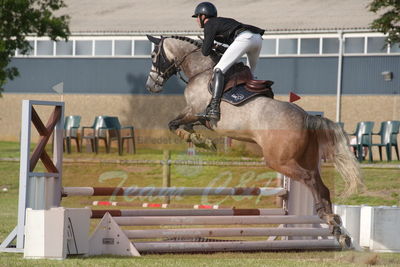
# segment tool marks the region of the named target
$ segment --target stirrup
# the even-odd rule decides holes
[[[213,113],[209,113],[209,111],[207,110],[201,113],[195,114],[195,116],[200,118],[203,119],[210,121],[211,120],[219,121],[220,119],[220,113],[218,112]]]

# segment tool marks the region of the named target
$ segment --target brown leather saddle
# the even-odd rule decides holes
[[[225,79],[224,92],[228,91],[234,87],[241,85],[249,92],[261,94],[271,98],[275,97],[271,88],[274,82],[269,80],[254,80],[251,72],[249,67],[240,62],[231,67],[225,75]]]
[[[274,94],[271,87],[274,82],[267,80],[254,80],[249,67],[240,62],[236,64],[229,69],[225,75],[225,79],[224,92],[221,100],[229,103],[236,106],[241,105],[245,103],[249,100],[255,97],[265,97],[274,98]],[[211,85],[209,88],[211,94]]]

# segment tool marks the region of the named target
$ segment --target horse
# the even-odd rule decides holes
[[[358,188],[363,185],[363,180],[357,160],[348,148],[348,139],[342,127],[326,118],[310,115],[296,104],[265,97],[255,97],[243,105],[235,106],[225,102],[221,102],[221,117],[219,121],[206,126],[219,134],[238,140],[256,143],[261,147],[265,163],[270,168],[304,184],[309,188],[315,201],[315,209],[319,217],[330,225],[337,226],[341,224],[340,217],[332,212],[332,205],[330,197],[330,191],[322,181],[320,171],[320,162],[322,157],[331,158],[345,183],[345,190],[342,195],[347,195],[357,192]],[[187,141],[193,141],[199,143],[205,139],[194,132],[192,125],[200,122],[206,124],[196,115],[204,110],[211,98],[208,88],[216,61],[214,56],[203,56],[201,52],[201,42],[187,37],[175,36],[157,38],[153,36],[146,36],[154,45],[154,49],[151,54],[152,66],[145,86],[150,92],[157,93],[162,91],[164,83],[173,75],[182,71],[188,80],[184,93],[187,105],[177,117],[169,123],[169,129]],[[205,140],[211,148],[209,140]]]

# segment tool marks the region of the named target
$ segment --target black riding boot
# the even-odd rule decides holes
[[[224,81],[224,75],[220,69],[216,69],[214,72],[213,77],[212,84],[212,98],[209,104],[206,109],[205,113],[200,115],[203,117],[209,120],[216,120],[216,121],[220,120],[220,106],[221,98],[223,93]]]

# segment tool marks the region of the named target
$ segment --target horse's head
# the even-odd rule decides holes
[[[165,37],[158,38],[148,35],[146,36],[151,42],[155,44],[154,49],[151,54],[152,63],[152,67],[149,74],[146,84],[146,88],[151,92],[156,93],[161,92],[164,84],[172,75],[176,74],[178,70],[178,66],[176,66],[174,59],[168,58],[172,56],[165,50],[164,43]]]

